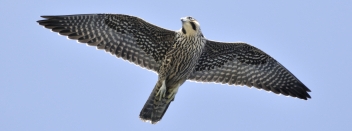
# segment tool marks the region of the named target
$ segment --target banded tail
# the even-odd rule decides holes
[[[162,85],[162,83],[159,79],[158,81],[149,97],[140,113],[140,119],[145,122],[150,122],[151,124],[155,124],[160,121],[168,108],[172,100],[169,100],[165,97],[160,100],[157,98],[160,98],[156,96]],[[168,93],[164,94],[167,95]]]

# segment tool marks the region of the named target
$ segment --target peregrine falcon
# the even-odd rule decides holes
[[[45,19],[37,21],[42,26],[67,37],[78,41],[104,50],[119,58],[126,60],[139,66],[158,73],[158,80],[154,88],[139,115],[141,120],[150,122],[154,124],[161,120],[170,104],[174,100],[179,87],[187,80],[199,82],[212,82],[231,85],[245,85],[249,87],[254,87],[275,93],[307,100],[307,98],[311,98],[309,94],[310,90],[288,70],[273,58],[259,49],[246,43],[240,42],[219,42],[206,39],[203,35],[201,31],[200,25],[197,20],[191,17],[187,17],[181,18],[182,26],[180,30],[174,31],[162,28],[147,22],[138,17],[120,14],[81,14],[77,15],[47,16],[40,16]]]

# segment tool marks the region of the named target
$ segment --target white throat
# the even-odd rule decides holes
[[[179,32],[186,36],[201,36],[202,34],[201,32],[199,23],[194,19],[190,17],[183,17],[185,18],[181,18],[182,24],[182,28],[178,31],[181,31]]]

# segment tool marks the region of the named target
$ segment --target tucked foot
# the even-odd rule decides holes
[[[178,90],[178,89],[180,85],[177,86],[177,87],[173,89],[167,97],[168,98],[167,102],[173,101],[176,94],[177,94]]]
[[[163,100],[161,99],[165,97],[166,92],[166,88],[165,79],[162,83],[162,85],[157,93],[155,97],[158,97],[159,95],[159,101]]]

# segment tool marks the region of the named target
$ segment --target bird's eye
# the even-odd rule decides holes
[[[193,20],[193,18],[192,17],[188,17],[189,20]]]

